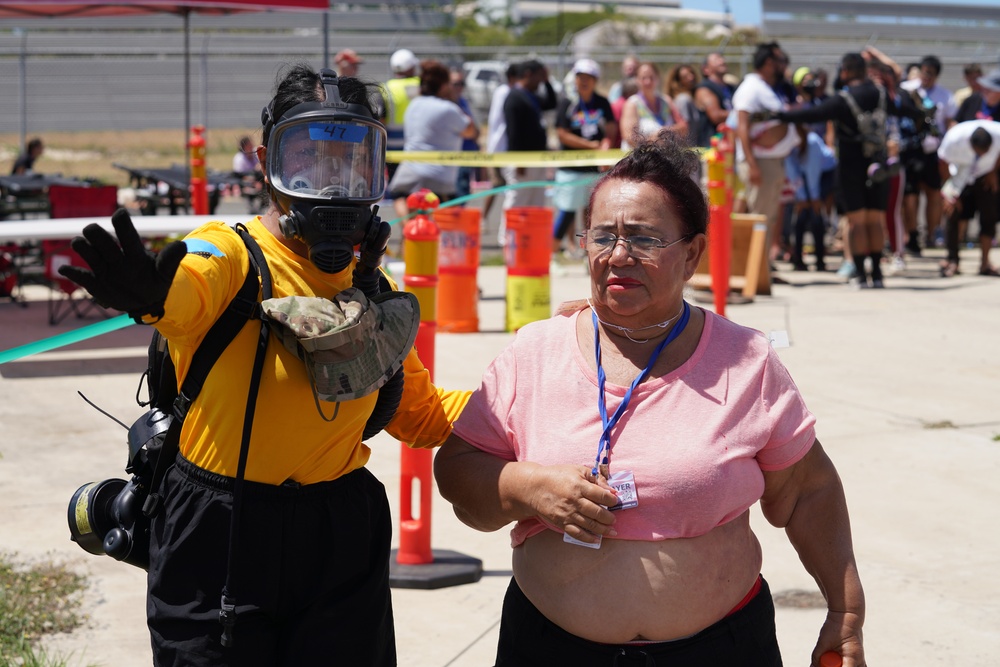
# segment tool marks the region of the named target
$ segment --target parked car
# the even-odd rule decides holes
[[[466,80],[465,95],[479,123],[486,124],[490,106],[494,91],[502,84],[506,82],[506,71],[509,64],[505,61],[470,61],[463,64]],[[556,94],[561,94],[564,88],[562,83],[550,74],[550,81]],[[547,123],[551,125],[554,112],[545,113]]]
[[[463,64],[466,80],[465,96],[480,123],[485,123],[487,117],[494,91],[502,84],[506,82],[506,70],[509,64],[504,61],[470,61]]]

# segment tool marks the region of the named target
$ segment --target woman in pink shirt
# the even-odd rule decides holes
[[[636,79],[640,90],[630,97],[623,108],[620,124],[622,140],[622,148],[627,149],[631,148],[631,142],[643,138],[655,138],[660,129],[668,127],[681,136],[687,136],[688,124],[681,115],[670,98],[660,93],[660,75],[658,67],[653,62],[642,62],[637,70]]]
[[[671,131],[663,130],[655,141],[641,144],[599,181],[592,195],[583,239],[592,278],[592,297],[550,319],[525,326],[489,368],[434,464],[439,487],[464,523],[488,532],[512,523],[513,577],[504,602],[496,666],[575,665],[780,666],[770,591],[760,575],[762,550],[750,526],[749,508],[759,500],[766,519],[783,529],[827,599],[828,612],[810,660],[814,666],[825,651],[841,653],[847,667],[865,666],[861,635],[866,605],[854,558],[846,501],[837,472],[815,437],[814,419],[765,336],[683,302],[683,290],[706,248],[707,202],[692,177],[699,160]]]

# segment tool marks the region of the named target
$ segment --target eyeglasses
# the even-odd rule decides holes
[[[672,242],[666,242],[654,237],[638,235],[618,236],[609,232],[597,230],[590,230],[576,235],[581,239],[581,246],[597,257],[612,253],[620,241],[624,243],[627,253],[635,259],[652,259],[658,255],[658,251],[690,239],[692,235],[688,234]]]
[[[466,85],[465,81],[452,81],[451,84],[454,87],[465,87]]]

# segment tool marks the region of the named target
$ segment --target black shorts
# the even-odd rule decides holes
[[[939,167],[939,159],[936,152],[928,154],[921,151],[904,154],[901,158],[906,170],[906,178],[904,195],[910,195],[919,194],[922,185],[933,190],[940,190],[942,183]]]
[[[1000,218],[1000,193],[987,190],[985,184],[986,176],[979,178],[972,184],[964,188],[960,196],[961,212],[956,216],[961,220],[969,220],[979,213],[980,235],[995,239],[997,223]]]
[[[856,163],[844,161],[838,169],[837,198],[837,208],[840,213],[845,214],[864,209],[879,211],[887,210],[889,191],[889,183],[888,179],[879,183],[868,183],[868,172],[869,162]]]
[[[363,467],[334,481],[299,487],[246,483],[233,582],[237,613],[233,646],[221,647],[220,596],[225,581],[232,499],[232,479],[204,471],[179,457],[163,480],[164,508],[153,520],[148,579],[147,612],[155,666],[204,666],[345,665],[392,666],[396,664],[394,628],[388,580],[391,527],[389,508],[383,485]]]
[[[572,635],[550,621],[530,602],[512,578],[503,603],[496,667],[550,667],[554,665],[571,665],[575,667],[781,667],[782,663],[775,632],[774,608],[768,585],[763,581],[759,592],[746,606],[693,636],[673,641],[639,645],[597,643]]]

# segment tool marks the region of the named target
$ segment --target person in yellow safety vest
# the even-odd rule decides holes
[[[419,95],[420,89],[420,79],[418,75],[419,61],[412,51],[400,48],[391,55],[389,63],[394,77],[385,83],[386,94],[385,117],[384,123],[387,130],[387,151],[400,151],[404,149],[404,115],[410,100]],[[390,181],[399,163],[388,163],[387,168]]]

